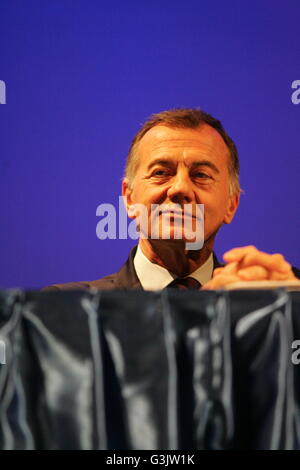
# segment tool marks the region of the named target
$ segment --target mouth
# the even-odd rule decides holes
[[[201,221],[204,219],[202,218],[197,216],[190,212],[191,211],[182,210],[174,209],[176,210],[168,209],[158,210],[158,215],[167,216],[169,216],[170,220],[174,219],[176,219],[174,218],[183,220],[187,218],[192,219],[190,218]]]

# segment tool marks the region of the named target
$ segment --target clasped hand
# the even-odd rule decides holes
[[[217,268],[214,270],[212,279],[201,288],[204,290],[211,290],[218,289],[235,282],[246,281],[256,281],[265,280],[280,281],[297,280],[290,265],[281,254],[268,254],[259,250],[253,246],[247,246],[245,247],[235,248],[225,253],[223,257],[226,263],[225,267]]]

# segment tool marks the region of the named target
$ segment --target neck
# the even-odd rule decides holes
[[[190,274],[202,265],[203,265],[213,251],[214,240],[214,236],[208,239],[200,250],[191,250],[189,251],[185,249],[185,242],[181,240],[162,240],[140,239],[139,245],[143,253],[151,262],[159,265],[178,276],[182,277]]]

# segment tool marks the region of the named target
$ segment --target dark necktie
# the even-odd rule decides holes
[[[195,279],[191,277],[187,277],[183,278],[178,278],[174,280],[169,284],[165,287],[170,288],[175,288],[183,290],[191,289],[195,290],[199,290],[201,287],[201,283],[199,282]]]

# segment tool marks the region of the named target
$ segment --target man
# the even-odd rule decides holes
[[[300,276],[300,272],[294,268],[279,254],[272,255],[262,252],[251,246],[232,249],[224,255],[225,267],[219,264],[213,252],[215,238],[221,226],[231,222],[238,207],[241,191],[239,183],[239,163],[238,154],[234,143],[226,133],[221,123],[208,114],[196,109],[174,109],[154,115],[144,125],[134,138],[129,151],[122,191],[129,217],[139,219],[139,214],[136,208],[141,205],[146,208],[146,218],[148,223],[145,230],[138,224],[140,235],[138,247],[133,249],[127,262],[119,272],[96,281],[64,284],[48,287],[54,289],[86,288],[95,287],[101,289],[136,289],[154,290],[168,287],[216,289],[237,281],[278,280],[296,280]],[[197,206],[204,204],[204,243],[200,249],[187,249],[188,235],[183,231],[180,239],[176,234],[182,222],[181,214],[190,219],[192,229],[197,227]],[[154,220],[152,207],[164,207],[164,211],[157,213]],[[169,237],[163,236],[167,225]],[[156,228],[157,237],[153,237],[153,228]],[[189,214],[183,213],[188,206]]]

